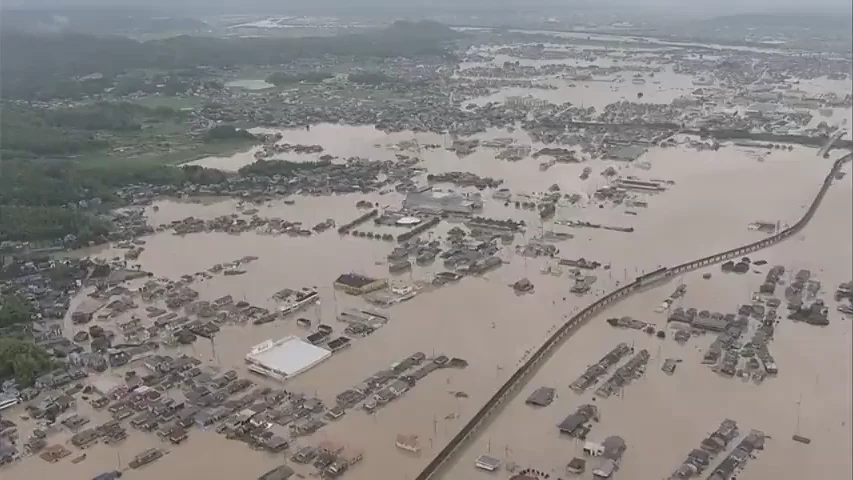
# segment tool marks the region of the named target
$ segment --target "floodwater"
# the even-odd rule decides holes
[[[673,264],[759,238],[762,234],[746,229],[748,222],[764,220],[792,223],[802,214],[829,167],[829,160],[817,158],[814,149],[776,151],[761,162],[753,152],[732,148],[706,153],[677,148],[651,151],[640,159],[652,165],[649,171],[625,165],[620,173],[674,181],[669,191],[648,198],[649,208],[629,217],[621,207],[591,205],[560,208],[558,217],[636,227],[634,233],[574,229],[575,238],[559,244],[562,257],[595,259],[613,266],[608,272],[598,271],[597,293],[580,298],[569,294],[570,280],[537,273],[548,260],[521,258],[509,249],[501,255],[510,263],[482,278],[470,278],[387,309],[392,320],[380,330],[286,384],[288,389],[316,394],[331,404],[336,394],[374,372],[416,351],[463,357],[471,364],[466,370],[435,372],[398,400],[370,416],[356,409],[299,444],[331,439],[366,449],[365,460],[346,475],[350,478],[412,478],[563,319],[618,283],[664,264]],[[308,238],[211,233],[176,236],[164,232],[147,238],[146,249],[138,260],[143,269],[171,279],[247,255],[260,256],[242,276],[218,276],[194,286],[208,301],[227,294],[261,306],[272,306],[270,295],[284,287],[318,286],[323,301],[303,314],[336,327],[335,312],[346,307],[363,305],[362,300],[334,292],[332,280],[347,271],[387,277],[382,261],[391,247],[387,243],[326,233]],[[791,389],[803,387],[799,377],[813,378],[819,371],[825,389],[845,385],[833,362],[820,360],[824,354],[842,354],[840,344],[802,351],[779,340],[773,346],[783,373],[759,387],[721,379],[697,365],[692,374],[688,355],[674,378],[655,379],[657,371],[628,389],[622,413],[609,413],[616,399],[608,400],[602,424],[625,437],[631,447],[640,441],[673,453],[652,457],[636,452],[638,458],[665,458],[667,463],[643,466],[640,459],[634,478],[658,478],[686,452],[683,441],[699,442],[702,433],[716,427],[716,411],[731,403],[724,387],[742,393],[744,406],[762,399],[780,399],[772,415],[791,406]],[[529,412],[515,404],[464,454],[462,463],[448,478],[473,478],[471,457],[482,453],[484,441],[501,451],[508,445],[514,462],[557,468],[565,462],[565,447],[553,433],[553,426],[577,401],[566,391],[569,379],[619,341],[656,342],[641,335],[615,331],[595,320],[564,348],[573,358],[552,360],[541,375],[562,375],[533,380],[535,384],[551,384],[562,393],[556,405],[540,412]],[[284,457],[259,453],[209,432],[192,431],[190,440],[166,457],[136,474],[143,478],[241,471],[230,478],[252,478],[282,462]],[[579,181],[580,165],[557,165],[543,174],[535,161],[503,162],[477,152],[461,160],[454,156],[424,161],[432,172],[463,170],[504,178],[512,191],[540,192],[556,182],[566,191],[588,192],[604,182],[598,163],[588,182]],[[202,340],[183,350],[222,370],[233,368],[246,375],[243,359],[250,347],[265,340],[305,332],[288,320],[262,326],[226,327],[216,336],[215,347]],[[130,439],[120,447],[96,446],[87,451],[89,458],[79,465],[47,465],[35,457],[8,471],[10,480],[60,470],[68,478],[86,479],[160,441],[131,429]],[[831,274],[831,268],[846,265],[843,223],[832,230],[805,231],[806,238],[825,243],[808,250],[784,250],[809,244],[796,239],[766,254],[766,259],[817,270],[827,261],[809,251],[827,251],[833,259],[819,275],[827,289],[850,276],[849,269]],[[653,396],[658,389],[683,388],[684,384],[656,387],[651,382],[689,382],[698,398],[680,404],[702,421],[666,437],[632,434],[631,414],[651,407],[670,413],[673,395]],[[258,214],[309,223],[330,217],[341,223],[359,215],[354,205],[361,195],[296,198],[295,206],[276,202],[262,206]],[[716,280],[699,284],[691,275],[686,302],[727,302],[719,310],[733,309],[762,277]],[[234,200],[209,203],[161,201],[158,212],[148,211],[153,225],[191,216],[207,218],[235,211]],[[664,288],[617,306],[621,313],[645,319],[668,291]],[[815,342],[847,340],[837,329],[849,326],[841,322],[824,330],[796,325],[781,330]],[[528,213],[488,200],[484,215],[528,220],[528,238],[536,233],[536,220]],[[404,455],[393,445],[396,433],[419,434],[423,448],[419,456]],[[745,423],[744,428],[785,428],[763,420],[753,406],[727,414]],[[844,219],[844,193],[850,194],[849,179],[835,186],[824,210]],[[535,283],[535,294],[518,297],[507,286],[522,277],[528,277]],[[422,279],[437,268],[418,268],[396,280],[408,282]],[[524,429],[542,441],[513,444],[514,429]],[[373,195],[367,198],[393,207],[401,200],[397,194]],[[839,442],[814,430],[815,446]],[[195,455],[218,452],[200,466]],[[287,141],[310,141],[311,130]],[[724,392],[708,402],[701,401],[720,388]],[[661,342],[664,354],[680,347]],[[810,357],[797,374],[797,358]],[[98,253],[107,258],[121,253],[108,249]],[[822,210],[816,225],[830,217]],[[667,438],[678,438],[674,450]],[[644,406],[628,409],[629,401]],[[456,398],[460,390],[470,398]]]
[[[590,81],[563,79],[550,79],[543,82],[557,87],[557,90],[514,88],[506,88],[494,94],[473,99],[470,102],[481,106],[489,102],[503,103],[508,97],[529,95],[536,99],[543,100],[556,104],[569,103],[583,107],[594,107],[598,111],[602,111],[606,105],[622,101],[637,101],[638,94],[642,94],[642,103],[668,104],[677,98],[688,94],[697,88],[691,83],[692,77],[669,72],[656,73],[654,77],[645,77],[645,84],[635,85],[628,74],[624,76],[619,75]]]
[[[576,32],[564,31],[524,29],[509,29],[510,32],[537,35],[547,35],[560,38],[569,38],[581,41],[584,40],[616,42],[620,43],[627,47],[638,45],[648,46],[653,45],[688,48],[695,47],[717,50],[726,50],[761,53],[789,54],[790,50],[775,48],[715,44],[665,40],[663,39],[638,35],[618,35],[599,33],[574,31]],[[491,30],[491,27],[457,27],[456,30]]]
[[[751,295],[763,280],[763,275],[725,275],[715,265],[690,273],[666,285],[625,300],[592,320],[564,343],[495,421],[474,441],[445,479],[491,478],[474,470],[474,458],[485,453],[551,474],[551,479],[566,475],[565,466],[573,456],[582,457],[583,442],[559,435],[556,425],[581,404],[592,402],[593,392],[577,395],[567,385],[620,341],[649,350],[652,358],[644,376],[625,387],[621,395],[596,400],[602,421],[594,424],[588,439],[598,442],[610,435],[623,436],[628,446],[617,477],[644,480],[665,479],[725,417],[738,421],[742,433],[758,428],[771,437],[757,459],[749,461],[738,478],[746,480],[771,478],[783,480],[803,478],[820,469],[824,478],[845,478],[853,473],[849,452],[853,445],[851,434],[851,321],[837,312],[831,297],[837,284],[850,280],[853,257],[848,247],[853,243],[849,180],[835,183],[813,221],[798,237],[752,256],[795,270],[807,267],[823,284],[821,295],[831,306],[831,326],[821,328],[782,319],[770,348],[781,373],[760,385],[719,376],[699,362],[713,336],[693,337],[684,347],[669,339],[661,340],[633,330],[616,330],[604,322],[605,318],[625,315],[666,328],[666,313],[654,313],[654,309],[682,281],[688,290],[680,306],[734,313],[738,305],[751,302]],[[525,397],[541,385],[555,388],[558,396],[551,406],[536,410],[524,404]],[[659,370],[664,358],[683,359],[671,377]],[[790,440],[795,432],[814,440],[808,447]],[[703,273],[713,273],[711,281],[702,279]]]
[[[237,88],[249,90],[262,90],[270,88],[274,88],[275,85],[271,84],[264,80],[260,79],[237,79],[226,83],[225,86],[231,88]]]
[[[570,232],[576,237],[558,244],[561,258],[596,260],[611,267],[598,271],[593,293],[580,297],[569,293],[572,280],[538,273],[550,260],[523,258],[504,246],[505,266],[484,276],[467,278],[389,308],[390,322],[369,337],[353,339],[353,346],[285,384],[286,389],[317,395],[331,405],[335,396],[368,376],[417,351],[465,358],[469,368],[433,372],[400,398],[371,415],[355,409],[312,436],[297,440],[298,447],[329,439],[365,449],[365,459],[344,476],[350,480],[413,478],[534,350],[572,313],[623,282],[664,265],[673,265],[762,238],[746,226],[757,220],[790,224],[801,218],[833,161],[817,157],[815,149],[761,151],[730,146],[700,153],[688,147],[652,148],[634,164],[595,161],[584,164],[557,164],[544,173],[532,157],[511,163],[493,158],[498,151],[484,147],[465,157],[426,144],[449,146],[450,138],[435,134],[385,133],[370,127],[324,125],[282,132],[284,143],[322,145],[331,156],[393,159],[396,152],[419,157],[430,173],[464,171],[502,179],[514,195],[541,193],[556,183],[564,193],[590,194],[607,182],[600,172],[613,165],[621,174],[672,181],[666,192],[643,196],[649,208],[631,208],[593,201],[559,207],[556,218],[635,227],[633,233],[563,227],[493,199],[486,190],[483,216],[527,221],[527,240],[542,230]],[[647,375],[627,387],[621,397],[599,400],[603,420],[591,432],[593,440],[620,434],[629,444],[619,478],[656,480],[667,475],[726,417],[739,421],[742,430],[757,428],[773,436],[758,459],[750,462],[740,478],[794,480],[818,470],[833,478],[850,477],[851,321],[840,319],[829,296],[837,284],[851,279],[851,184],[849,175],[834,184],[815,220],[800,236],[754,256],[795,269],[808,268],[822,281],[831,307],[832,324],[824,329],[783,320],[771,348],[782,373],[759,386],[717,376],[698,362],[711,337],[694,338],[685,346],[633,331],[612,329],[603,318],[627,315],[663,326],[666,318],[652,311],[674,289],[674,283],[621,302],[572,336],[495,421],[466,449],[445,477],[454,480],[487,478],[473,468],[473,459],[485,452],[520,465],[563,475],[566,463],[582,446],[558,436],[555,425],[590,396],[578,397],[567,389],[572,380],[618,342],[625,341],[653,352]],[[350,306],[365,306],[364,300],[335,292],[331,284],[338,275],[349,272],[388,277],[384,260],[392,244],[328,232],[306,238],[245,234],[206,233],[177,236],[165,231],[146,238],[145,250],[136,262],[156,276],[174,279],[249,255],[260,257],[239,276],[218,276],[193,284],[205,301],[226,295],[271,309],[271,294],[284,288],[317,287],[323,300],[300,315],[337,327],[336,312]],[[253,478],[286,461],[285,456],[257,452],[209,431],[192,430],[189,440],[155,463],[130,474],[133,478]],[[22,480],[52,475],[87,480],[99,472],[121,467],[145,448],[164,445],[156,436],[129,429],[129,439],[119,446],[93,446],[82,463],[74,465],[67,459],[52,466],[35,457],[2,471],[3,480]],[[267,339],[306,333],[290,319],[260,326],[225,326],[212,344],[202,339],[180,351],[198,357],[214,368],[247,374],[243,358],[251,347]],[[259,215],[312,224],[332,217],[339,225],[360,215],[354,204],[363,198],[396,209],[403,197],[393,192],[325,197],[293,197],[293,206],[278,200],[259,206]],[[748,300],[764,275],[722,275],[715,265],[712,280],[702,280],[700,270],[682,278],[688,289],[683,306],[729,312]],[[195,202],[163,200],[146,211],[154,226],[187,217],[208,218],[236,212],[236,200]],[[551,407],[534,411],[522,403],[526,394],[542,384],[556,388],[559,396]],[[200,161],[196,164],[234,171],[254,160],[251,152]],[[407,455],[394,446],[397,433],[419,435],[422,451]],[[407,284],[426,279],[440,268],[436,264],[393,279]],[[509,137],[537,149],[524,132],[488,131],[479,138]],[[517,297],[508,286],[525,276],[535,284],[535,293]],[[674,376],[665,376],[656,366],[662,357],[683,358]],[[791,443],[800,395],[799,431],[814,441],[810,446]],[[414,139],[423,147],[400,152],[392,145]],[[94,252],[105,259],[122,255],[122,250],[107,248]],[[439,238],[455,224],[444,222],[430,235]],[[284,159],[315,160],[319,155],[281,155]],[[594,169],[588,181],[578,179],[585,165]],[[100,414],[78,405],[97,425]],[[252,375],[258,383],[275,384]],[[306,476],[312,471],[295,465]],[[520,234],[514,244],[526,243]]]

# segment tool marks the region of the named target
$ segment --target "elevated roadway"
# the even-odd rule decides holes
[[[847,132],[844,130],[840,129],[835,132],[828,138],[826,142],[820,149],[817,155],[822,158],[829,153],[837,141],[843,137]]]
[[[665,281],[674,276],[713,264],[728,261],[777,244],[801,231],[809,222],[817,211],[835,176],[842,166],[853,159],[853,152],[835,161],[809,208],[800,220],[790,227],[774,235],[755,242],[694,260],[677,266],[660,269],[638,278],[630,284],[621,287],[603,296],[573,316],[550,337],[498,390],[460,431],[448,443],[433,459],[416,478],[416,480],[429,480],[437,477],[469,440],[476,436],[490,418],[525,385],[540,364],[545,361],[562,342],[588,320],[616,302],[651,285]]]

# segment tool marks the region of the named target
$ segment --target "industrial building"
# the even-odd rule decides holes
[[[363,275],[354,273],[347,273],[339,276],[334,283],[334,287],[351,295],[361,295],[385,288],[388,284],[386,279],[377,279]]]
[[[403,205],[406,210],[437,215],[443,213],[469,215],[482,208],[482,200],[472,200],[463,195],[444,192],[439,192],[431,190],[421,192],[413,192],[408,194],[404,200]]]
[[[640,146],[628,145],[623,145],[621,146],[617,145],[608,149],[604,156],[604,160],[615,160],[619,161],[632,162],[636,160],[647,152],[646,148]]]
[[[268,340],[253,347],[245,358],[250,371],[282,381],[295,376],[315,366],[330,357],[332,352],[327,349],[314,345],[296,336],[287,336],[277,341]]]

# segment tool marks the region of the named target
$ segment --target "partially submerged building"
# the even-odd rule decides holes
[[[701,448],[713,455],[715,455],[726,449],[729,443],[738,436],[739,432],[737,424],[734,420],[726,419],[720,425],[717,430],[701,442]]]
[[[258,478],[258,480],[286,480],[295,474],[293,469],[285,465],[281,465],[265,473]]]
[[[437,215],[444,213],[467,215],[473,214],[477,210],[482,208],[482,200],[472,200],[463,195],[444,192],[439,192],[432,190],[417,192],[410,192],[404,200],[403,206],[406,210]]]
[[[621,437],[615,436],[608,437],[600,444],[592,442],[586,442],[583,450],[585,454],[594,457],[602,457],[598,466],[592,470],[593,478],[597,480],[602,480],[610,478],[617,469],[624,453],[627,448],[625,441]]]
[[[555,396],[555,389],[548,387],[540,387],[531,394],[526,400],[526,404],[534,406],[543,407],[550,405],[552,403]]]
[[[578,457],[573,457],[567,465],[566,469],[569,473],[577,475],[583,474],[586,468],[586,460]]]
[[[120,389],[125,386],[125,382],[121,379],[115,376],[109,375],[103,375],[92,381],[91,385],[94,391],[104,397],[110,397]]]
[[[577,393],[581,393],[591,386],[613,366],[619,362],[623,358],[632,352],[632,349],[624,342],[619,344],[600,360],[595,364],[591,366],[578,378],[570,384],[570,388]]]
[[[640,146],[628,145],[618,145],[612,147],[607,150],[604,156],[604,160],[613,160],[629,162],[633,162],[647,152],[646,148]]]
[[[327,349],[314,345],[295,336],[288,336],[276,341],[268,340],[253,347],[245,358],[250,371],[282,381],[286,379],[297,375],[315,366],[330,357],[332,352]]]
[[[475,462],[475,466],[479,469],[491,472],[497,471],[501,464],[502,463],[500,459],[485,454],[478,456]]]
[[[395,444],[397,448],[414,453],[418,453],[421,449],[419,439],[417,435],[412,434],[410,435],[398,434],[396,438]]]
[[[375,291],[387,287],[387,279],[378,279],[355,273],[347,273],[339,276],[334,283],[334,287],[351,295],[361,295]]]
[[[763,449],[766,436],[762,431],[756,430],[752,430],[719,465],[713,471],[709,477],[709,480],[727,480],[734,479],[737,471],[745,465],[754,451]]]
[[[93,319],[94,314],[98,312],[104,305],[104,301],[89,298],[83,301],[72,315],[72,322],[78,324],[87,323]]]
[[[617,464],[619,463],[627,448],[626,443],[622,437],[616,436],[611,436],[606,438],[602,443],[604,450],[602,454],[603,457],[611,460]]]
[[[575,412],[565,418],[558,426],[560,432],[574,437],[584,439],[590,428],[585,425],[591,421],[598,419],[598,412],[597,407],[591,404],[583,404]]]

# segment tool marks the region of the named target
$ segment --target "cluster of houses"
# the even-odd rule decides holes
[[[763,450],[766,436],[763,432],[757,430],[752,430],[721,463],[720,465],[716,467],[708,478],[708,480],[735,480],[738,470],[743,468],[747,462],[757,450]]]
[[[684,480],[692,478],[701,474],[709,468],[714,458],[726,450],[733,441],[740,435],[737,423],[733,420],[727,419],[720,423],[718,429],[702,441],[699,448],[693,449],[682,464],[670,475],[669,480]],[[738,469],[742,468],[754,452],[763,449],[766,436],[762,431],[752,430],[717,467],[711,470],[707,480],[727,480],[734,479]]]
[[[625,343],[620,343],[595,364],[591,366],[578,378],[570,384],[570,388],[577,393],[582,393],[593,384],[611,368],[632,352],[632,348]]]
[[[69,307],[70,300],[80,287],[89,273],[87,260],[68,259],[60,261],[46,256],[42,258],[33,258],[29,260],[19,260],[8,266],[9,270],[18,273],[12,279],[3,281],[4,290],[8,292],[14,291],[22,298],[28,301],[35,307],[37,320],[41,321],[46,320],[63,318]]]
[[[740,376],[747,378],[751,377],[755,383],[761,383],[767,375],[776,375],[778,371],[775,361],[769,350],[768,344],[773,336],[776,318],[776,309],[771,307],[765,311],[763,305],[753,305],[747,304],[741,306],[737,314],[720,315],[720,330],[710,329],[719,332],[716,338],[704,353],[702,363],[713,367],[716,372],[729,377]],[[756,330],[751,341],[741,347],[738,340],[749,330],[750,316],[758,318],[761,323]],[[710,321],[714,321],[714,314],[704,315],[700,311],[696,318],[706,317]],[[688,309],[687,317],[694,309]]]
[[[315,447],[308,446],[302,448],[295,452],[291,458],[295,462],[301,464],[311,464],[318,469],[321,475],[326,478],[336,478],[342,475],[351,467],[363,459],[363,451],[357,448],[350,447],[328,440],[323,440]]]
[[[44,425],[33,432],[23,445],[25,450],[29,454],[39,454],[48,461],[55,461],[65,457],[67,450],[55,448],[58,445],[48,446],[48,436],[57,429],[59,425],[74,433],[70,440],[70,444],[80,449],[84,449],[102,440],[108,443],[115,443],[125,439],[127,435],[125,429],[118,421],[112,420],[96,427],[83,429],[91,422],[89,418],[76,413],[66,413],[75,406],[75,400],[72,395],[64,394],[54,397],[47,397],[37,404],[27,406],[27,411],[32,418],[45,419]],[[67,414],[62,418],[56,418],[63,414]]]
[[[127,434],[126,430],[119,421],[111,420],[94,428],[89,428],[78,432],[73,435],[71,439],[71,444],[80,449],[84,449],[93,445],[99,441],[103,441],[108,444],[118,443],[126,438]],[[86,418],[85,423],[89,423]]]
[[[622,366],[618,368],[614,374],[597,389],[596,393],[599,397],[606,398],[618,391],[635,379],[640,377],[645,371],[645,367],[650,358],[649,350],[643,349],[638,352]]]
[[[378,371],[359,384],[337,395],[336,400],[338,407],[344,411],[357,405],[363,401],[362,409],[369,413],[403,395],[419,381],[424,378],[430,373],[442,367],[454,365],[462,360],[456,358],[454,363],[447,356],[441,355],[429,360],[423,352],[417,352],[390,366],[391,368]]]
[[[699,448],[693,449],[682,464],[669,478],[669,480],[682,480],[692,478],[700,474],[705,471],[716,456],[721,452],[725,450],[732,441],[738,437],[739,433],[737,422],[729,419],[725,419],[714,432],[702,441]]]

